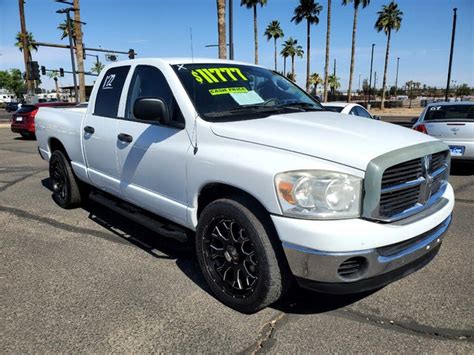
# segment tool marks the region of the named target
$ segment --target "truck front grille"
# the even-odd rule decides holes
[[[448,151],[443,151],[400,163],[386,169],[383,174],[381,184],[381,192],[378,211],[378,219],[389,221],[399,219],[417,212],[425,207],[426,205],[434,203],[439,198],[447,184],[448,170]]]

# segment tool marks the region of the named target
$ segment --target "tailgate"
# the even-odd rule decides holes
[[[474,141],[474,122],[460,121],[438,121],[426,121],[425,124],[428,134],[439,139],[453,141]]]

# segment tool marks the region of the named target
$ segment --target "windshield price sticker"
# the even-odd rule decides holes
[[[210,83],[208,84],[221,83],[231,81],[248,81],[247,77],[245,77],[239,68],[233,67],[226,67],[222,68],[205,68],[193,70],[191,72],[197,82],[201,84],[205,82]]]
[[[238,93],[236,94],[242,93],[246,93],[248,92],[247,88],[243,87],[230,87],[228,88],[224,88],[210,89],[209,92],[212,96],[227,94]]]

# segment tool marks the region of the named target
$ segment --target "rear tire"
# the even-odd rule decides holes
[[[214,294],[221,302],[238,311],[245,313],[253,313],[277,301],[284,295],[290,284],[292,279],[278,239],[267,213],[256,203],[250,199],[239,197],[229,199],[219,199],[206,206],[199,219],[197,230],[196,251],[201,270],[209,286]]]
[[[53,192],[52,198],[59,206],[65,209],[69,209],[77,207],[81,204],[81,196],[80,183],[73,172],[70,163],[63,152],[56,150],[51,156],[49,163],[49,171]]]

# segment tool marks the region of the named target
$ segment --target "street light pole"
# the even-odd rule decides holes
[[[369,80],[368,96],[368,101],[367,108],[370,109],[371,101],[371,92],[372,78],[373,60],[374,50],[375,44],[372,44],[371,57],[370,73]]]
[[[397,90],[398,80],[399,66],[399,62],[400,58],[398,56],[397,58],[397,65],[396,74],[395,89],[395,96],[397,96]]]
[[[234,60],[234,50],[233,31],[233,0],[229,0],[229,58],[230,60]]]
[[[453,53],[455,37],[456,26],[457,14],[457,8],[453,8],[453,13],[454,11],[453,18],[452,34],[451,41],[450,56],[449,60],[448,73],[446,89],[445,96],[445,101],[448,101],[449,92],[451,76]]]
[[[66,17],[68,33],[71,60],[73,80],[74,86],[75,102],[79,102],[78,99],[78,91],[76,73],[74,54],[74,49],[72,38],[72,34],[71,21],[69,12],[71,11],[71,8],[66,8],[68,9],[58,10],[57,13],[66,13]]]

